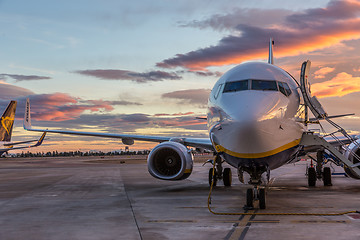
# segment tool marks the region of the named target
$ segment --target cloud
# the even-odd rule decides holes
[[[23,119],[26,98],[30,98],[31,105],[32,119],[39,121],[65,121],[78,118],[80,115],[89,111],[93,113],[111,112],[114,108],[113,105],[139,105],[141,104],[125,101],[115,101],[93,100],[86,100],[74,97],[68,94],[63,93],[43,94],[35,94],[28,90],[7,84],[0,84],[0,107],[5,108],[9,102],[9,99],[17,100],[18,104],[16,114],[17,119]]]
[[[135,102],[132,102],[124,100],[119,100],[115,101],[107,101],[113,105],[113,106],[116,105],[126,106],[131,105],[143,105],[143,104]]]
[[[192,73],[196,74],[198,76],[204,77],[208,77],[212,76],[219,77],[223,75],[223,73],[217,71],[213,72],[209,71],[189,71]]]
[[[257,26],[271,26],[284,20],[284,18],[292,13],[288,10],[278,9],[234,9],[232,13],[226,14],[216,14],[204,20],[196,20],[186,23],[180,23],[179,26],[182,27],[190,27],[202,29],[211,28],[215,30],[221,31],[228,30],[234,30],[240,23],[248,25]],[[257,16],[266,16],[266,18],[262,18]],[[271,19],[271,21],[268,20]]]
[[[96,70],[83,70],[75,71],[75,73],[98,78],[104,80],[128,80],[140,83],[168,80],[178,80],[182,78],[175,73],[171,73],[162,71],[155,71],[143,72],[143,73],[124,70],[108,69],[98,69]]]
[[[324,67],[322,68],[321,68],[315,72],[314,71],[315,78],[319,79],[320,78],[325,78],[325,74],[326,76],[327,74],[332,72],[336,69],[334,68],[328,67]]]
[[[187,90],[183,90],[175,91],[163,94],[161,98],[170,98],[180,100],[180,104],[196,104],[201,106],[205,106],[206,104],[211,90],[209,89],[191,89]]]
[[[27,89],[12,85],[11,84],[3,83],[0,82],[0,99],[6,100],[6,101],[20,97],[29,95],[34,94],[33,92]]]
[[[44,94],[32,95],[25,97],[18,98],[18,108],[19,110],[17,116],[22,117],[24,113],[26,98],[29,97],[31,104],[31,115],[34,120],[43,121],[64,121],[77,118],[86,111],[94,112],[99,112],[104,111],[108,112],[114,109],[110,101],[96,100],[85,100],[68,95],[70,94],[60,93],[55,93],[51,94]]]
[[[192,115],[195,113],[193,112],[180,113],[182,112],[178,113],[170,114],[163,113],[159,113],[154,115],[155,117],[159,117],[174,116],[183,116]]]
[[[360,3],[356,1],[347,0],[349,1],[330,1],[326,8],[319,8],[309,9],[299,13],[293,13],[285,17],[282,22],[273,25],[255,26],[250,23],[246,24],[242,23],[232,25],[233,34],[222,38],[217,45],[206,47],[183,54],[178,54],[171,58],[166,59],[161,62],[157,63],[157,67],[168,68],[184,67],[188,69],[206,71],[207,67],[233,64],[252,59],[263,59],[267,57],[267,42],[270,37],[275,38],[276,56],[279,57],[292,56],[325,48],[341,42],[345,40],[360,39],[360,19],[358,16],[360,12]],[[259,13],[256,18],[269,19],[266,15]],[[217,17],[218,22],[217,25],[221,25],[219,21],[225,21]],[[222,23],[225,27],[230,25]],[[230,16],[236,19],[236,15]]]
[[[0,78],[11,78],[17,81],[17,82],[21,81],[25,81],[42,80],[48,80],[52,78],[44,76],[30,75],[26,75],[8,74],[0,74]]]
[[[311,85],[312,96],[313,95],[317,96],[318,98],[331,97],[339,97],[352,93],[356,92],[360,92],[360,77],[355,77],[347,73],[343,72],[338,74],[333,79],[320,83],[316,83]]]

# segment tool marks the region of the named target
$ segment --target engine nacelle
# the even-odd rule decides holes
[[[359,160],[356,159],[352,153],[354,153],[360,157],[360,147],[359,149],[360,143],[360,139],[357,140],[349,145],[344,155],[348,159],[354,164],[359,163]],[[356,173],[350,168],[346,167],[344,167],[344,169],[347,175],[351,177],[356,179],[360,179],[360,176]]]
[[[185,179],[190,176],[193,168],[193,156],[191,152],[182,144],[177,142],[163,142],[156,146],[150,153],[147,160],[148,168],[149,173],[153,176],[160,179],[165,180],[181,180]]]

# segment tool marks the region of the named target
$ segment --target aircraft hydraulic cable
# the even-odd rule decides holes
[[[337,216],[344,215],[352,213],[360,213],[360,211],[352,210],[354,211],[349,211],[334,213],[274,213],[254,212],[256,213],[248,212],[238,212],[240,213],[233,212],[235,213],[228,212],[230,213],[224,212],[216,212],[212,210],[210,206],[211,204],[211,196],[214,184],[214,176],[212,180],[208,197],[207,203],[208,209],[212,214],[217,215],[286,215],[291,216],[289,215],[308,216]],[[215,161],[213,161],[212,176],[215,174]]]

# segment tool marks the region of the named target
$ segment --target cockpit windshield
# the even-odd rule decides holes
[[[240,80],[242,81],[229,82],[225,84],[224,91],[222,92],[234,92],[238,91],[247,90],[249,89],[248,84],[248,80]]]
[[[274,91],[278,91],[278,89],[276,81],[258,80],[252,80],[251,89],[254,90],[265,90]]]
[[[223,93],[232,92],[242,91],[247,90],[253,90],[272,91],[279,91],[286,96],[288,96],[292,93],[290,88],[288,84],[287,83],[273,80],[262,80],[248,79],[250,80],[246,80],[234,81],[225,83]]]

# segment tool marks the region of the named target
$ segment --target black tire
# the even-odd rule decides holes
[[[264,188],[260,188],[262,189],[259,189],[259,208],[261,209],[265,209],[266,207],[266,193]]]
[[[223,174],[223,181],[225,186],[231,186],[232,182],[232,173],[230,168],[225,168]]]
[[[214,181],[213,186],[216,186],[217,182],[217,177],[216,170],[214,176],[213,175],[213,168],[210,168],[209,170],[209,174],[208,178],[209,182],[209,186],[211,186],[213,179],[214,177]]]
[[[310,187],[314,187],[316,184],[316,179],[317,179],[316,175],[316,171],[314,167],[309,167],[308,170],[308,186]]]
[[[246,207],[251,208],[253,208],[253,204],[254,198],[253,189],[247,189],[246,196]]]
[[[323,180],[324,186],[332,186],[331,175],[331,171],[330,167],[324,167],[323,172]]]

